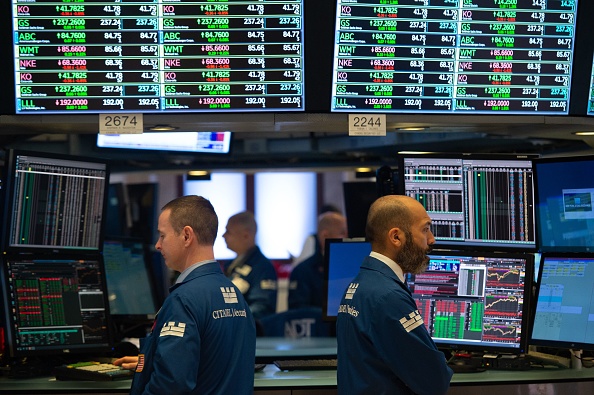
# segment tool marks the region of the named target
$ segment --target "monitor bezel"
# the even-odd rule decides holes
[[[326,322],[336,322],[338,312],[334,315],[328,314],[328,301],[330,266],[330,252],[332,244],[353,243],[370,243],[364,238],[356,237],[354,238],[329,238],[325,240],[324,268],[323,300],[322,307],[322,320]],[[364,261],[360,260],[359,265]],[[356,275],[358,274],[358,269]]]
[[[162,301],[157,292],[157,282],[149,256],[149,247],[144,243],[143,238],[119,236],[110,236],[108,235],[104,237],[103,246],[108,242],[129,243],[138,243],[142,245],[143,255],[143,261],[145,268],[145,272],[148,278],[151,294],[154,302],[155,312],[154,314],[120,314],[112,312],[110,306],[110,315],[114,323],[120,323],[124,325],[130,324],[133,325],[140,325],[153,322],[155,318]],[[105,247],[102,251],[104,265],[106,264],[105,255]],[[106,285],[109,295],[109,281],[106,281]],[[106,276],[108,271],[107,267],[104,267],[104,271]]]
[[[108,353],[112,351],[114,346],[113,329],[113,325],[109,308],[108,296],[103,258],[101,254],[68,254],[46,253],[39,254],[21,253],[15,254],[3,254],[0,258],[0,262],[2,266],[0,270],[0,283],[2,286],[0,292],[3,302],[0,306],[0,314],[2,314],[5,321],[5,329],[6,350],[11,358],[35,357],[44,356],[67,356],[73,354],[104,353]],[[22,350],[17,350],[16,343],[16,339],[18,335],[16,332],[16,324],[12,314],[11,299],[9,297],[9,286],[8,261],[13,260],[92,260],[97,261],[100,268],[101,279],[103,286],[103,303],[105,307],[106,343],[92,344],[80,344],[72,346]]]
[[[577,259],[584,258],[593,260],[592,264],[594,264],[594,253],[580,252],[556,252],[551,251],[541,253],[540,260],[538,279],[535,285],[534,298],[534,302],[532,307],[531,320],[529,345],[545,347],[556,349],[586,350],[590,351],[594,351],[594,342],[592,343],[573,342],[560,340],[544,339],[534,339],[534,327],[540,291],[540,287],[542,283],[542,276],[544,263],[547,258],[560,258]]]
[[[436,345],[440,348],[458,352],[467,351],[472,351],[514,354],[521,354],[526,353],[528,349],[532,309],[534,278],[534,254],[527,251],[492,251],[463,249],[453,250],[447,250],[435,249],[428,254],[431,256],[454,256],[489,257],[496,258],[507,257],[525,260],[524,287],[521,324],[522,328],[518,347],[513,347],[505,345],[500,347],[494,344],[475,344],[469,343],[451,342],[445,339],[438,339],[432,338]],[[410,274],[406,274],[406,279],[408,283]]]
[[[536,219],[534,195],[535,194],[534,169],[534,160],[538,158],[539,154],[535,154],[479,153],[454,153],[432,152],[430,153],[398,153],[397,161],[399,170],[398,174],[399,178],[398,182],[400,190],[402,194],[406,194],[404,164],[406,159],[411,158],[475,160],[500,160],[527,161],[531,162],[533,177],[532,181],[533,187],[533,196],[532,207],[534,218],[533,231],[535,239],[533,243],[526,244],[507,242],[448,241],[446,240],[437,240],[433,248],[441,249],[485,251],[486,252],[494,251],[509,252],[520,251],[536,252],[538,248],[536,230]]]
[[[594,245],[588,249],[588,246],[560,246],[556,247],[543,245],[543,231],[544,223],[540,221],[541,209],[541,199],[540,195],[543,185],[539,181],[539,166],[550,164],[563,164],[591,162],[594,169],[594,156],[588,155],[578,155],[580,156],[558,157],[553,157],[539,158],[533,161],[535,207],[536,240],[537,238],[538,251],[543,253],[547,252],[560,253],[594,253]],[[581,169],[578,171],[582,172],[585,170]],[[594,189],[594,181],[592,183]],[[586,179],[588,175],[583,178]],[[594,219],[592,220],[594,224]]]
[[[34,253],[38,254],[49,253],[77,254],[82,255],[99,253],[102,249],[107,211],[107,201],[109,185],[110,171],[110,165],[108,161],[104,159],[92,157],[85,157],[74,155],[16,149],[11,149],[7,151],[6,171],[4,177],[4,219],[2,229],[2,236],[0,240],[3,253]],[[13,200],[15,185],[15,181],[16,161],[19,156],[24,156],[44,158],[55,160],[68,161],[86,163],[104,166],[105,170],[105,179],[103,189],[104,200],[101,214],[102,218],[98,232],[98,242],[96,248],[53,246],[23,246],[10,244],[11,230],[10,228],[13,220],[13,212],[17,203]]]

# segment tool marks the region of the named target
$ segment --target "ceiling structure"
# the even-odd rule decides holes
[[[398,151],[498,153],[529,153],[549,156],[594,154],[594,136],[587,137],[577,136],[575,132],[594,131],[594,117],[550,116],[468,115],[428,115],[390,114],[386,116],[386,136],[349,136],[348,114],[330,113],[229,113],[225,114],[190,114],[144,115],[144,131],[150,134],[150,128],[159,125],[168,125],[179,131],[219,131],[228,130],[234,132],[230,155],[206,155],[164,152],[97,149],[95,144],[98,127],[98,115],[0,115],[0,147],[108,158],[114,172],[197,169],[214,170],[239,169],[267,169],[347,167],[366,166],[370,167],[394,164]]]

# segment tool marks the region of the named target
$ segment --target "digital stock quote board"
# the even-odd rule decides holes
[[[16,113],[92,113],[122,111],[149,112],[304,111],[303,63],[303,0],[259,1],[114,0],[110,1],[93,0],[12,0],[12,16],[15,63]]]
[[[568,114],[577,5],[577,0],[339,0],[337,5],[332,96],[331,111],[454,113],[490,114],[495,113],[520,114]]]

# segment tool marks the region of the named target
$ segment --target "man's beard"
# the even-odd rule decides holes
[[[423,272],[427,269],[429,262],[429,258],[427,255],[431,250],[431,248],[424,249],[413,242],[412,233],[406,232],[406,241],[404,246],[396,257],[396,261],[402,269],[404,273],[418,274]]]

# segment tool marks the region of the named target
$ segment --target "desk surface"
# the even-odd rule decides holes
[[[497,371],[493,370],[477,373],[455,374],[452,380],[452,387],[463,386],[471,386],[476,383],[480,386],[504,384],[537,383],[572,382],[594,381],[594,368],[578,370],[566,369],[544,369],[525,371]],[[70,394],[102,391],[102,393],[128,393],[130,388],[131,380],[111,382],[58,381],[51,377],[45,377],[29,379],[10,379],[3,377],[0,381],[0,394],[57,393]],[[320,388],[337,388],[336,370],[306,371],[280,371],[275,365],[267,365],[263,371],[255,373],[255,389],[285,388],[289,389],[313,387]]]
[[[295,357],[337,356],[337,341],[335,337],[315,337],[295,339],[290,339],[279,337],[260,337],[256,339],[256,358],[263,357],[276,357],[280,358]]]

